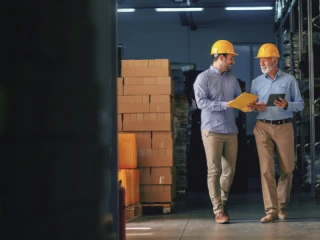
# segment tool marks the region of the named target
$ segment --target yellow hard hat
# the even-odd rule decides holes
[[[238,54],[234,52],[234,48],[231,42],[230,42],[226,40],[217,40],[212,46],[211,51],[211,55],[218,54],[225,54],[238,55]]]
[[[261,46],[256,57],[257,58],[262,58],[273,57],[280,58],[279,52],[277,47],[273,44],[269,43],[266,43]]]
[[[226,40],[219,40],[214,43],[211,48],[211,54],[209,55],[218,54],[225,54],[238,55],[238,54],[234,52],[233,46],[232,43]]]

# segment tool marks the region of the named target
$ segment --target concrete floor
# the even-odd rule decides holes
[[[231,194],[229,200],[229,205],[228,209],[231,220],[229,224],[216,224],[212,212],[212,207],[207,193],[189,193],[182,199],[177,200],[175,210],[170,214],[163,214],[143,215],[126,224],[126,229],[127,240],[149,239],[152,240],[160,239],[173,240],[184,240],[199,239],[204,240],[218,239],[225,240],[238,239],[236,240],[261,239],[288,239],[295,240],[320,239],[320,199],[313,197],[308,193],[304,193],[299,188],[293,188],[291,202],[288,208],[288,220],[278,220],[272,223],[260,223],[260,219],[264,216],[264,209],[260,189],[251,190],[246,194]]]

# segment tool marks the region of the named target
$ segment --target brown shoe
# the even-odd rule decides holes
[[[229,218],[223,211],[221,212],[220,212],[216,214],[215,213],[215,218],[216,222],[220,224],[227,223],[229,222]]]
[[[271,222],[278,219],[278,216],[274,214],[267,214],[266,216],[261,219],[262,224],[263,223],[266,223]]]
[[[281,220],[285,220],[287,218],[288,214],[286,210],[287,209],[280,209],[279,213],[278,214],[278,218]]]
[[[230,217],[226,206],[224,206],[224,210],[223,210],[225,215],[227,216],[229,221],[230,221]]]

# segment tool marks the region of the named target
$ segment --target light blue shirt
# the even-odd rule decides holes
[[[263,74],[256,78],[252,82],[251,89],[251,93],[258,96],[258,101],[263,101],[261,102],[267,103],[268,98],[271,93],[285,93],[285,98],[288,102],[288,106],[286,110],[280,108],[276,106],[268,106],[264,111],[257,113],[257,119],[274,120],[280,120],[294,117],[293,116],[293,112],[302,111],[304,107],[304,102],[302,99],[298,84],[296,79],[291,75],[281,71],[282,70],[278,70],[274,80],[273,80],[265,74]]]
[[[237,133],[238,129],[235,122],[235,109],[231,108],[227,108],[227,102],[231,101],[242,93],[238,82],[235,76],[231,72],[226,72],[221,75],[219,71],[211,65],[209,69],[199,74],[194,84],[195,97],[198,108],[202,110],[201,113],[201,129],[205,129],[211,132],[228,134],[233,133]]]

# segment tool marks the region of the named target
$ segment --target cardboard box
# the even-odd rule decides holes
[[[151,95],[150,98],[150,112],[159,112],[174,113],[174,100],[172,96],[168,95]]]
[[[174,146],[175,140],[173,137],[174,132],[152,132],[152,148],[155,149],[165,148],[174,149]]]
[[[169,67],[169,59],[149,59],[135,60],[132,59],[128,60],[123,60],[121,61],[121,65],[123,68],[146,67]]]
[[[175,197],[175,185],[141,185],[140,188],[140,199],[142,203],[158,203],[171,202]]]
[[[140,172],[140,184],[148,184],[146,185],[155,184],[155,185],[159,184],[163,185],[164,184],[172,184],[174,179],[173,176],[175,173],[175,167],[147,167],[143,168],[139,168]]]
[[[134,121],[130,121],[124,120],[123,123],[123,131],[169,131],[173,130],[173,123],[169,120],[150,120]]]
[[[133,95],[131,96],[118,96],[118,113],[147,113],[149,112],[150,104],[149,105],[150,100],[148,99],[150,99],[149,95]]]
[[[174,132],[170,131],[172,132],[152,132],[152,138],[155,139],[169,139],[174,138]]]
[[[125,86],[132,85],[169,85],[173,84],[171,77],[125,77],[124,80],[124,84]]]
[[[153,137],[152,142],[152,148],[158,149],[163,148],[172,148],[173,150],[174,146],[174,141],[171,137],[171,139],[154,139]]]
[[[139,77],[166,76],[170,76],[170,67],[169,60],[167,59],[153,59],[151,60],[122,60],[122,66],[121,73],[122,77]]]
[[[169,113],[142,113],[140,114],[123,114],[124,117],[123,122],[123,131],[172,131],[173,129],[173,115]]]
[[[118,96],[122,96],[123,94],[123,88],[124,90],[123,86],[124,88],[123,84],[124,84],[123,78],[118,78],[117,81],[117,94]]]
[[[138,149],[151,149],[151,132],[133,132],[131,133],[135,133],[137,137],[137,145]]]
[[[118,168],[121,169],[130,169],[137,168],[137,140],[136,135],[132,133],[118,133]]]
[[[151,132],[136,132],[138,145],[138,149],[147,149],[151,148]]]
[[[126,192],[125,197],[125,202],[126,206],[132,205],[135,204],[140,203],[140,174],[139,169],[119,169],[118,172],[118,181],[122,180],[122,185],[125,189]]]
[[[149,111],[150,105],[147,103],[118,103],[118,113],[148,113]]]
[[[129,96],[118,96],[118,102],[121,103],[141,103],[139,104],[146,103],[150,103],[150,96],[148,95],[133,95]]]
[[[134,68],[122,68],[121,75],[123,77],[134,77],[132,76],[139,77],[152,77],[163,76],[165,77],[170,76],[170,70],[169,68],[155,67],[138,67]]]
[[[174,166],[174,153],[173,149],[138,149],[138,167],[169,167]]]
[[[123,114],[124,119],[122,120],[132,121],[136,121],[149,120],[153,121],[162,120],[166,121],[173,120],[173,115],[170,113],[132,113],[130,114]]]
[[[118,131],[121,132],[123,129],[123,127],[122,114],[118,114],[118,119],[117,123],[118,127]]]
[[[143,95],[147,94],[156,95],[161,95],[165,94],[174,96],[174,89],[173,84],[153,84],[143,85],[139,84],[141,85],[124,85],[124,95]]]

